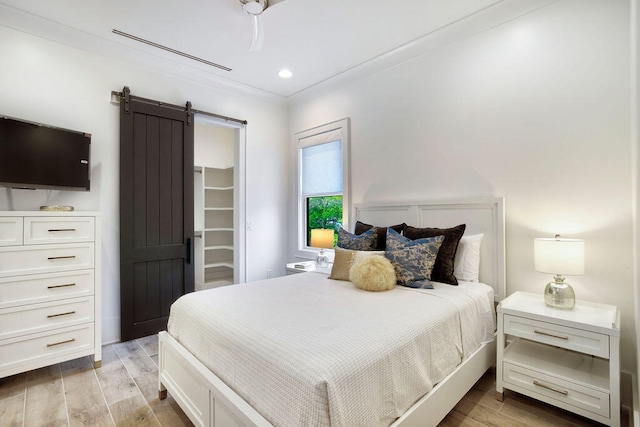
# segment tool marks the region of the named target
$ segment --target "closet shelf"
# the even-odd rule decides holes
[[[235,204],[234,175],[233,168],[220,169],[209,167],[199,167],[201,174],[196,174],[194,190],[196,202],[196,214],[195,223],[201,238],[197,239],[195,248],[196,270],[196,289],[205,289],[232,284],[234,280],[235,261],[234,256],[234,208]]]
[[[212,231],[232,231],[235,229],[231,228],[205,228],[204,230],[205,232]]]
[[[229,250],[233,251],[233,246],[221,245],[216,245],[214,246],[207,246],[203,249],[208,250],[212,250],[216,249],[225,250]]]
[[[205,270],[206,268],[219,267],[225,267],[233,269],[234,267],[233,262],[217,262],[213,263],[205,264],[204,266]]]

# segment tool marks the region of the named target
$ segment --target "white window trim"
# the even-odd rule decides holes
[[[295,217],[297,223],[295,257],[300,258],[315,259],[319,250],[306,246],[306,239],[305,208],[301,191],[301,158],[300,149],[341,139],[342,143],[342,177],[343,187],[342,191],[343,209],[343,228],[348,229],[351,222],[351,205],[350,154],[350,118],[346,118],[300,132],[294,133],[295,147],[296,189],[295,187],[296,203]],[[331,258],[333,258],[333,250],[327,250]]]

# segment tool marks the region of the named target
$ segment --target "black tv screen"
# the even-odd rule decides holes
[[[6,117],[0,117],[0,186],[16,188],[33,188],[56,189],[86,191],[90,191],[90,152],[91,134],[62,129]]]

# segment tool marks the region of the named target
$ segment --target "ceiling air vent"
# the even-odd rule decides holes
[[[210,61],[188,54],[156,43],[121,31],[112,28],[112,33],[146,44],[172,53],[178,55],[224,70],[229,72],[233,70],[232,69]]]

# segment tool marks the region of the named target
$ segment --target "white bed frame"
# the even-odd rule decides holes
[[[374,203],[355,205],[355,219],[366,223],[383,226],[405,223],[417,227],[432,227],[447,228],[463,223],[467,225],[465,235],[484,233],[481,250],[480,281],[493,286],[496,302],[506,297],[505,271],[504,199],[500,198],[486,198],[414,203]],[[196,426],[217,427],[270,426],[269,422],[166,332],[160,332],[159,337],[159,397],[164,400],[168,391]],[[436,426],[489,368],[495,365],[495,340],[478,349],[449,375],[391,425],[395,427]]]

